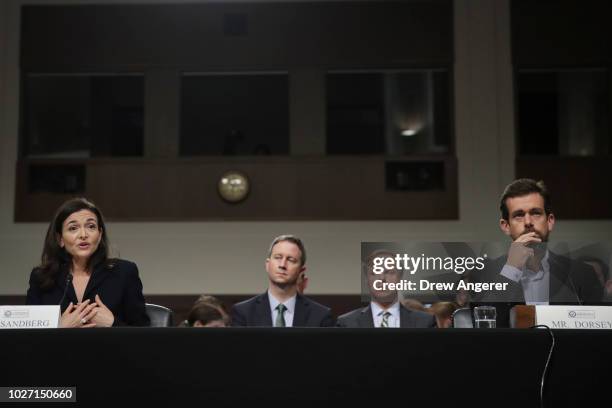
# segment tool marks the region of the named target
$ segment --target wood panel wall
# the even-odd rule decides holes
[[[17,165],[17,187],[15,217],[16,222],[48,222],[61,203],[72,196],[85,196],[97,203],[110,221],[250,220],[399,220],[456,219],[458,215],[457,194],[457,163],[453,157],[433,156],[401,159],[406,162],[438,162],[444,165],[444,189],[428,191],[387,191],[385,184],[385,157],[304,157],[228,158],[218,157],[191,159],[105,159],[73,160],[21,159]],[[71,164],[85,166],[85,190],[79,193],[65,194],[29,191],[29,174],[31,166]],[[246,201],[234,204],[223,201],[216,190],[221,175],[230,170],[239,170],[247,175],[252,188]]]

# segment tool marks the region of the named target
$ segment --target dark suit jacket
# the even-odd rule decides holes
[[[102,301],[112,312],[115,318],[114,326],[130,325],[135,326],[147,326],[151,323],[145,311],[145,302],[142,291],[143,287],[138,274],[137,266],[132,262],[119,259],[112,259],[94,269],[84,293],[83,301],[88,299],[95,302],[95,296],[99,295]],[[59,304],[65,291],[66,295],[61,305],[62,312],[66,309],[69,303],[77,304],[78,300],[72,282],[66,289],[67,277],[69,272],[67,267],[61,269],[54,284],[50,289],[44,290],[39,288],[38,268],[34,269],[31,274],[27,294],[26,305],[50,305]]]
[[[273,327],[271,315],[271,309],[267,292],[236,304],[232,308],[232,326]],[[331,309],[311,300],[304,296],[298,294],[296,298],[295,308],[295,312],[293,320],[293,327],[327,327],[334,326],[335,321],[331,315]]]
[[[337,325],[340,327],[355,328],[374,328],[374,325],[371,308],[371,304],[363,308],[356,309],[341,316],[338,319]],[[400,306],[400,328],[435,328],[436,324],[435,317],[427,313],[408,309],[401,305]]]
[[[603,289],[592,267],[588,265],[554,253],[549,251],[548,261],[550,274],[549,283],[549,301],[550,305],[559,304],[596,304],[601,302],[603,297]],[[472,275],[471,282],[498,282],[507,284],[507,291],[490,291],[471,294],[472,300],[471,307],[489,303],[497,308],[497,317],[498,327],[507,327],[509,322],[509,311],[512,306],[525,303],[523,288],[520,282],[515,282],[501,275],[501,271],[506,262],[507,257],[504,256],[487,263],[486,267],[482,272]]]

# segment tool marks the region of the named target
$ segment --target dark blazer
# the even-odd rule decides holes
[[[151,323],[145,311],[145,300],[142,292],[143,288],[136,264],[129,261],[118,259],[112,259],[94,269],[84,292],[83,301],[88,299],[95,302],[95,296],[99,295],[102,301],[112,312],[115,318],[113,326],[147,326]],[[68,267],[61,269],[53,286],[45,291],[39,288],[38,267],[31,272],[26,304],[31,305],[58,305],[64,293],[66,293],[61,305],[62,313],[71,301],[74,305],[78,303],[74,287],[71,282],[66,288],[68,273]]]
[[[406,308],[400,304],[400,328],[436,328],[435,316],[424,312],[412,310]],[[374,325],[371,308],[370,304],[363,308],[356,309],[341,316],[338,319],[337,325],[340,327],[355,328],[374,328]]]
[[[562,304],[597,303],[601,301],[603,296],[603,288],[591,266],[554,253],[549,251],[548,261],[550,273],[549,286],[549,303],[554,304]],[[524,295],[521,283],[513,281],[499,274],[507,261],[505,256],[487,263],[481,274],[474,274],[472,281],[477,282],[499,282],[508,284],[506,291],[490,291],[472,295],[475,300],[500,301],[524,303]]]
[[[597,304],[603,301],[603,288],[591,266],[554,253],[549,251],[548,261],[550,274],[549,283],[549,301],[550,305],[559,304]],[[485,269],[479,273],[472,275],[471,282],[494,282],[507,283],[507,291],[492,291],[476,293],[471,293],[471,307],[479,305],[488,304],[495,306],[497,310],[497,327],[508,327],[510,310],[515,305],[525,303],[523,288],[520,282],[515,282],[499,274],[508,259],[504,256],[487,263]]]
[[[232,309],[232,326],[236,326],[273,327],[271,315],[271,309],[267,292],[234,305]],[[296,298],[295,308],[295,312],[293,320],[293,327],[329,327],[334,326],[335,321],[331,315],[331,309],[316,302],[302,295],[298,294]]]

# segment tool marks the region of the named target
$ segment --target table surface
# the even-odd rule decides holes
[[[158,406],[162,404],[214,403],[218,406],[238,405],[246,401],[305,403],[375,405],[401,402],[431,405],[539,407],[540,380],[551,343],[550,335],[546,329],[442,329],[247,328],[205,329],[183,328],[114,328],[110,329],[54,329],[0,330],[1,367],[0,386],[77,386],[77,401],[84,404],[129,402]],[[612,377],[612,330],[554,330],[556,343],[545,387],[545,406],[603,406]]]

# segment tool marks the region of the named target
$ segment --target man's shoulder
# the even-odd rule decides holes
[[[235,309],[243,309],[251,307],[253,305],[262,301],[264,296],[266,296],[266,293],[263,293],[234,304],[233,307]]]
[[[589,265],[585,263],[580,260],[574,259],[566,254],[562,254],[556,253],[552,251],[549,251],[549,264],[553,267],[558,267],[576,269],[582,269],[580,268],[588,269],[593,269]]]
[[[315,301],[312,299],[306,296],[300,295],[298,295],[296,301],[300,301],[307,307],[308,307],[312,310],[319,311],[323,313],[331,313],[331,308],[324,305]]]
[[[595,271],[592,266],[580,260],[574,259],[562,254],[556,254],[550,251],[549,256],[549,265],[551,273],[559,277],[563,277],[566,275],[572,276],[573,279],[584,280],[585,278],[588,282],[592,278],[597,280]]]
[[[360,307],[356,309],[355,309],[344,314],[338,317],[338,321],[341,322],[351,321],[358,318],[362,313],[364,313],[367,308],[368,307]]]
[[[400,305],[400,313],[407,313],[412,317],[416,319],[425,319],[429,320],[433,315],[429,313],[420,310],[416,310],[408,308],[402,305]]]
[[[405,313],[408,317],[408,318],[413,320],[417,322],[424,322],[428,323],[436,320],[432,314],[422,311],[410,309],[400,304],[400,314]]]

